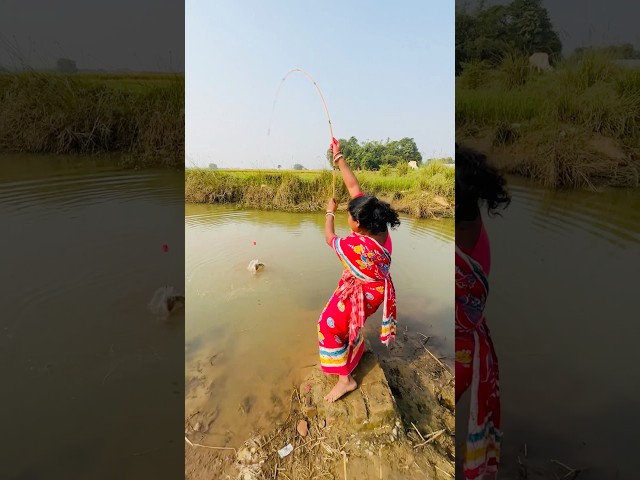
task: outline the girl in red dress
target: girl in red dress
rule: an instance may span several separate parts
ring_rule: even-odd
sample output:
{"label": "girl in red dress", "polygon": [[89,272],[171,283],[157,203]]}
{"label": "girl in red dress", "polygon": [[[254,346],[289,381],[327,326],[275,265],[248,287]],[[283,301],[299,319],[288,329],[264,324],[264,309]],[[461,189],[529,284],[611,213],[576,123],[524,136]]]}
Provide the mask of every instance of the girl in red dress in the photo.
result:
{"label": "girl in red dress", "polygon": [[380,338],[388,347],[395,338],[397,318],[395,292],[390,273],[392,245],[387,227],[396,228],[400,224],[397,213],[386,203],[363,193],[355,176],[346,163],[335,138],[331,148],[335,165],[339,168],[351,199],[348,205],[348,221],[352,232],[344,239],[335,234],[334,221],[337,205],[335,199],[330,199],[327,205],[325,228],[325,237],[328,245],[333,249],[345,267],[338,285],[321,314],[318,323],[318,336],[321,367],[325,373],[338,375],[338,381],[332,390],[325,396],[325,400],[332,402],[356,388],[357,384],[351,375],[361,358],[364,350],[364,343],[361,330],[367,318],[383,306],[382,324]]}

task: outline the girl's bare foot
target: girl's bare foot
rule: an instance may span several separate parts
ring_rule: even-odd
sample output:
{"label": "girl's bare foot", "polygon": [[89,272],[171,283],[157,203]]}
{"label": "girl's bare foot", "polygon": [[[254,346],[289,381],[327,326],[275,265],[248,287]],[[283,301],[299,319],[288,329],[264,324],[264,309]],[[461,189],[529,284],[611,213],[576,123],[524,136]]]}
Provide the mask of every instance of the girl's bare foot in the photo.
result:
{"label": "girl's bare foot", "polygon": [[357,388],[357,382],[349,375],[348,379],[342,380],[346,377],[341,377],[333,388],[324,398],[327,402],[334,402],[345,394],[354,390]]}

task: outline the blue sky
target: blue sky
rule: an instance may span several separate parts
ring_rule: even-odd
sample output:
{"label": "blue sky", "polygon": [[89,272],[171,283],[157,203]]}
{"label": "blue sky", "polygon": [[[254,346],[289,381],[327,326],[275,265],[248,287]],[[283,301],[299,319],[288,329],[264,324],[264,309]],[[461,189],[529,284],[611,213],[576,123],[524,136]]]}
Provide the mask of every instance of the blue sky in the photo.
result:
{"label": "blue sky", "polygon": [[215,164],[223,168],[270,168],[279,164],[288,169],[296,162],[308,168],[326,168],[325,153],[331,139],[324,109],[313,83],[300,73],[291,74],[281,88],[271,122],[274,98],[281,80],[291,68],[302,68],[313,76],[323,93],[337,138],[356,137],[359,141],[414,138],[424,158],[454,155],[454,2],[368,2],[360,1],[288,2],[187,0],[185,6],[186,140],[187,166]]}

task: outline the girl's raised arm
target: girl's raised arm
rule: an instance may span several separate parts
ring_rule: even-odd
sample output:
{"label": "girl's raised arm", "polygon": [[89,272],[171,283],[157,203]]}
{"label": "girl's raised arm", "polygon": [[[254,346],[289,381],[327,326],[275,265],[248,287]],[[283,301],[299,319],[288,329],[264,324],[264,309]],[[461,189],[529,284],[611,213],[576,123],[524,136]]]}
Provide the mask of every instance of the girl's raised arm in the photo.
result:
{"label": "girl's raised arm", "polygon": [[333,157],[333,162],[339,169],[343,180],[351,198],[354,198],[362,193],[359,182],[352,171],[347,164],[340,149],[340,145],[337,139],[333,138],[331,146]]}

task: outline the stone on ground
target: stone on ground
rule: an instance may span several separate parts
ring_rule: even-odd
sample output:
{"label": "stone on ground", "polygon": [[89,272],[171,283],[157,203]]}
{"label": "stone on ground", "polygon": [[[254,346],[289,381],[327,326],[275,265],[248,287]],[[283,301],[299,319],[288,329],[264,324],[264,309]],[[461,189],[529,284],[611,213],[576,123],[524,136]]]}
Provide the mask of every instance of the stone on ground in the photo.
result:
{"label": "stone on ground", "polygon": [[377,434],[391,434],[399,417],[396,405],[383,371],[378,362],[374,353],[367,349],[354,373],[354,377],[358,384],[358,388],[332,403],[325,401],[323,397],[333,388],[337,379],[335,375],[327,376],[318,368],[313,370],[305,379],[300,387],[301,400],[303,413],[310,419],[317,418],[317,422],[329,426],[336,424],[343,426],[352,431],[369,432]]}

